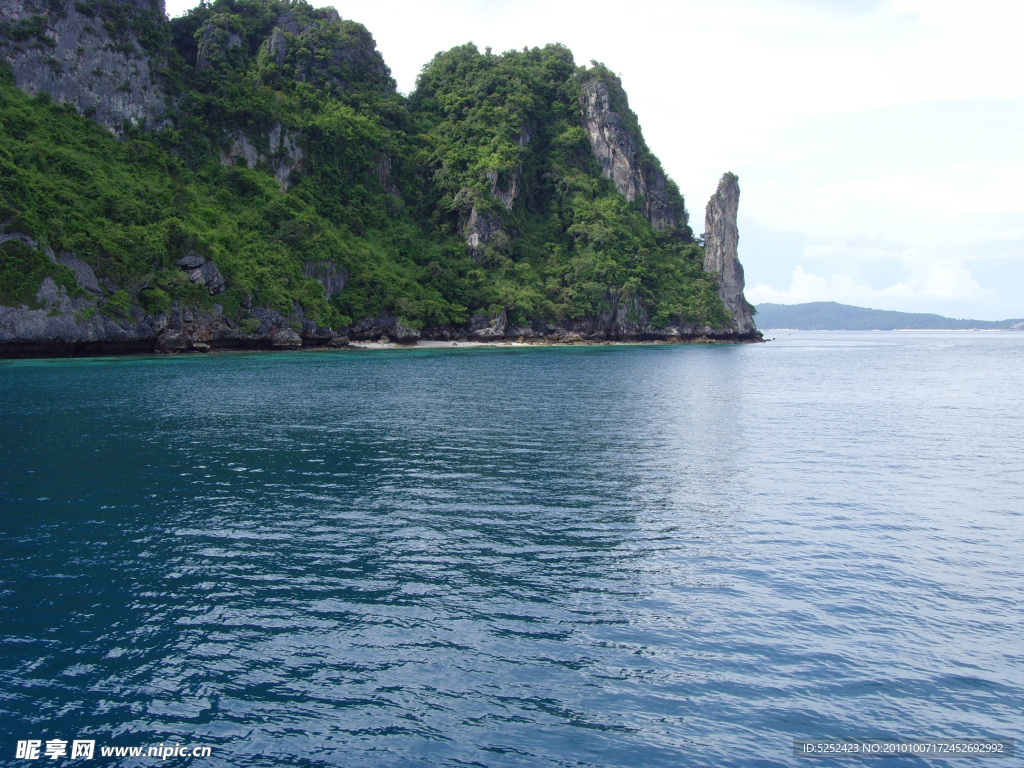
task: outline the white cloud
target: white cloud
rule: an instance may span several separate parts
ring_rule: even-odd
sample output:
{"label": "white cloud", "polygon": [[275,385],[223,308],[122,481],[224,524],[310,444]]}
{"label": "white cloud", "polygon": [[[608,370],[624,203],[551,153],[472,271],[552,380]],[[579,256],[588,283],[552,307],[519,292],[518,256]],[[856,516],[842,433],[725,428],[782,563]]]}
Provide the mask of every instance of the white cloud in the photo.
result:
{"label": "white cloud", "polygon": [[[791,282],[787,288],[779,289],[760,283],[747,290],[747,298],[755,304],[766,303],[795,304],[816,301],[830,301],[873,308],[907,311],[933,311],[937,305],[952,308],[954,314],[963,314],[963,309],[978,306],[992,299],[994,292],[983,288],[974,280],[969,270],[959,261],[947,259],[931,259],[919,254],[906,254],[901,261],[908,274],[906,279],[881,288],[873,288],[854,275],[844,272],[833,272],[824,277],[809,271],[801,264],[793,270]],[[978,319],[1002,319],[979,317]]]}
{"label": "white cloud", "polygon": [[[746,213],[779,229],[797,230],[816,237],[854,236],[868,233],[937,248],[967,241],[977,243],[999,235],[987,222],[998,216],[1003,236],[1024,236],[1024,197],[1019,191],[1024,172],[1024,162],[1000,165],[962,164],[917,171],[865,173],[856,169],[841,168],[834,176],[819,167],[794,175],[781,168],[754,171],[741,180],[744,192],[743,204]],[[778,170],[778,178],[772,178],[772,170]]]}

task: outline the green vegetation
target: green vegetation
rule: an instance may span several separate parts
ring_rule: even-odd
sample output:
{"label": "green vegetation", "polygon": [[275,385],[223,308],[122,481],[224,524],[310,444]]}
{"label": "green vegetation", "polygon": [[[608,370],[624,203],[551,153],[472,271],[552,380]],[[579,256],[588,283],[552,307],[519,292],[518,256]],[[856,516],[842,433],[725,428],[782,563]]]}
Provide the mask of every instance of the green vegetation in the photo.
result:
{"label": "green vegetation", "polygon": [[[602,175],[580,121],[580,87],[586,80],[601,76],[608,82],[625,122],[641,149],[638,164],[656,164],[640,137],[639,127],[615,76],[599,65],[590,71],[575,66],[571,52],[560,44],[497,55],[466,45],[438,55],[423,71],[409,103],[413,116],[423,122],[430,144],[430,164],[441,197],[432,215],[435,220],[452,229],[471,209],[498,222],[501,231],[484,247],[479,270],[483,289],[477,301],[505,308],[517,323],[538,317],[584,318],[611,309],[613,297],[637,298],[653,310],[653,322],[663,325],[677,319],[722,324],[729,318],[702,266],[703,254],[687,227],[657,233],[642,214],[642,201],[627,202]],[[516,205],[510,212],[493,193],[509,190],[513,184],[517,187]],[[679,218],[683,219],[683,201],[674,188]]]}
{"label": "green vegetation", "polygon": [[[262,306],[290,314],[298,308],[319,324],[337,327],[387,311],[417,328],[467,322],[473,314],[506,310],[511,323],[595,316],[620,303],[645,308],[656,326],[681,320],[722,325],[729,320],[688,226],[656,232],[643,215],[642,201],[627,202],[602,175],[580,123],[580,87],[590,77],[609,81],[615,107],[637,139],[641,166],[657,168],[615,76],[602,67],[577,68],[568,49],[557,45],[496,55],[468,45],[440,54],[425,67],[412,97],[401,97],[366,28],[296,0],[215,0],[163,25],[145,23],[150,15],[126,16],[110,0],[78,0],[77,11],[99,16],[114,33],[132,30],[157,64],[176,105],[168,123],[155,131],[128,130],[119,138],[68,108],[17,91],[8,71],[0,71],[0,217],[3,231],[28,235],[58,253],[72,253],[89,263],[110,290],[100,311],[117,318],[138,304],[150,315],[169,310],[173,302],[208,309],[215,302],[245,327],[253,325],[245,307]],[[30,303],[47,273],[65,285],[71,273],[16,240],[6,242],[0,267],[0,303]],[[194,253],[217,265],[227,289],[214,297],[177,265],[180,258]],[[349,275],[348,286],[329,300],[305,265],[329,263]],[[489,228],[475,259],[467,251],[464,229],[473,212]],[[683,199],[670,183],[677,214],[684,215]]]}
{"label": "green vegetation", "polygon": [[[374,206],[339,205],[315,174],[285,193],[268,169],[223,164],[213,159],[191,166],[175,155],[167,134],[134,133],[120,142],[109,131],[44,97],[31,98],[14,88],[9,77],[0,82],[0,114],[5,130],[0,133],[0,219],[5,231],[28,235],[58,252],[70,252],[89,263],[98,275],[131,294],[147,311],[165,309],[174,301],[209,309],[215,301],[237,318],[244,300],[289,314],[298,303],[309,317],[324,325],[346,324],[351,318],[387,311],[437,323],[463,321],[466,313],[431,288],[427,273],[432,261],[467,261],[457,240],[435,242],[407,215],[387,223],[388,195],[379,189]],[[25,304],[48,272],[39,263],[29,271],[24,258],[8,255],[21,244],[10,241],[4,247],[2,301],[7,305],[18,295]],[[191,250],[214,262],[224,275],[229,290],[215,297],[191,282],[175,262]],[[302,273],[305,261],[333,261],[352,275],[352,287],[328,303],[319,284]],[[376,216],[378,227],[366,226],[364,219]],[[16,288],[11,275],[20,275]]]}
{"label": "green vegetation", "polygon": [[33,308],[41,307],[35,296],[45,278],[50,276],[58,287],[63,287],[70,295],[82,292],[68,267],[52,263],[44,253],[18,240],[9,240],[0,245],[0,305],[16,306],[23,305]]}

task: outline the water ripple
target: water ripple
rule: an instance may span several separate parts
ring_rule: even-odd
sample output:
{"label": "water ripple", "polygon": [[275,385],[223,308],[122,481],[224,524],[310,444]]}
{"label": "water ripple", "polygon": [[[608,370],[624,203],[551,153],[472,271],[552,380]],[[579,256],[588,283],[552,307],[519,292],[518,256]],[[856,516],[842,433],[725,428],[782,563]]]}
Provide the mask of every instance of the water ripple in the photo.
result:
{"label": "water ripple", "polygon": [[95,738],[102,744],[206,743],[214,747],[212,766],[564,766],[793,765],[791,738],[1013,736],[1024,700],[1021,616],[1024,413],[1010,406],[1024,396],[1024,334],[800,334],[760,347],[677,347],[309,353],[0,364],[7,405],[0,418],[0,502],[3,506],[0,584],[4,660],[0,672],[0,713],[8,738]]}

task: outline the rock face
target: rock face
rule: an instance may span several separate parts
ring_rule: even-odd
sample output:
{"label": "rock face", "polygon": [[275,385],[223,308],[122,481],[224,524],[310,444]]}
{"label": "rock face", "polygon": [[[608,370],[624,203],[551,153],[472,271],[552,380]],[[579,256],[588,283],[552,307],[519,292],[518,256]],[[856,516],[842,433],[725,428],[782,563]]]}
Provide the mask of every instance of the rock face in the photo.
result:
{"label": "rock face", "polygon": [[403,319],[386,312],[383,312],[374,318],[367,317],[359,320],[348,329],[348,333],[353,339],[361,341],[382,340],[386,339],[395,341],[400,344],[413,344],[422,337],[420,332]]}
{"label": "rock face", "polygon": [[30,93],[47,92],[56,102],[72,104],[80,113],[91,117],[116,133],[121,131],[125,123],[157,127],[163,122],[167,109],[167,96],[154,71],[162,64],[153,59],[143,46],[148,37],[157,36],[166,22],[163,0],[120,0],[115,3],[33,0],[0,0],[0,57],[10,63],[18,87]]}
{"label": "rock face", "polygon": [[283,192],[292,186],[291,174],[294,170],[301,169],[304,155],[298,133],[284,129],[278,121],[254,138],[245,133],[237,132],[230,135],[230,142],[227,148],[221,152],[221,162],[227,166],[243,160],[250,168],[264,162],[273,173]]}
{"label": "rock face", "polygon": [[211,262],[207,262],[203,257],[191,252],[178,260],[178,266],[187,272],[192,282],[207,288],[211,296],[219,294],[226,289],[225,281],[219,269]]}
{"label": "rock face", "polygon": [[[487,212],[481,212],[470,190],[463,188],[455,199],[456,207],[460,210],[459,227],[466,242],[467,254],[477,262],[482,260],[486,247],[493,242],[501,249],[508,245],[509,237],[498,217]],[[501,204],[505,210],[511,212],[520,196],[522,181],[522,164],[503,172],[493,169],[486,170],[486,179],[490,189],[490,196]],[[515,143],[520,147],[527,146],[532,138],[533,132],[529,125],[523,125],[515,139]]]}
{"label": "rock face", "polygon": [[400,191],[392,180],[392,174],[393,158],[385,156],[379,159],[375,164],[375,171],[382,188],[389,194],[395,197],[401,197]]}
{"label": "rock face", "polygon": [[102,314],[93,298],[70,297],[64,289],[47,276],[35,297],[41,308],[0,306],[0,357],[70,356],[100,354],[207,351],[211,349],[293,349],[305,346],[325,346],[334,340],[334,334],[310,321],[304,323],[302,336],[290,327],[301,320],[295,316],[287,317],[272,310],[252,308],[241,326],[225,317],[215,305],[214,312],[176,308],[155,316],[148,315],[135,306],[128,315],[114,316]]}
{"label": "rock face", "polygon": [[349,274],[345,269],[337,267],[334,263],[329,261],[317,262],[308,261],[304,263],[303,271],[305,276],[317,280],[324,287],[325,298],[329,300],[336,294],[341,292],[347,287],[349,280]]}
{"label": "rock face", "polygon": [[[298,82],[310,83],[329,92],[344,92],[355,84],[389,94],[396,87],[370,33],[362,25],[341,19],[335,8],[313,10],[312,19],[302,20],[292,11],[281,14],[270,34],[260,45],[258,51],[249,51],[235,20],[226,14],[215,14],[205,21],[199,32],[195,69],[200,71],[219,67],[244,69],[252,56],[269,58]],[[229,165],[243,160],[250,168],[265,163],[275,175],[283,192],[292,186],[292,172],[303,169],[304,152],[300,133],[276,121],[255,129],[237,130],[228,135],[221,152],[221,162]],[[390,182],[391,158],[382,158],[377,169],[384,190],[397,196],[399,190]]]}
{"label": "rock face", "polygon": [[201,26],[197,47],[196,68],[200,70],[207,69],[213,66],[230,62],[233,57],[233,51],[238,49],[234,56],[240,58],[243,53],[243,43],[241,35],[234,29],[232,19],[226,14],[215,14]]}
{"label": "rock face", "polygon": [[[21,357],[162,352],[208,351],[212,348],[289,348],[327,345],[334,337],[334,332],[301,317],[300,310],[287,317],[278,312],[262,308],[250,308],[240,323],[226,318],[218,304],[210,311],[173,305],[170,311],[150,316],[138,305],[131,306],[126,312],[107,301],[107,292],[89,265],[70,254],[55,255],[51,249],[24,235],[6,233],[0,230],[0,246],[12,240],[38,250],[53,263],[69,270],[78,287],[71,292],[47,275],[34,295],[34,305],[0,306],[0,357]],[[205,286],[212,296],[224,290],[223,278],[215,265],[192,251],[177,262],[195,283]],[[301,336],[291,328],[301,322],[303,331]]]}
{"label": "rock face", "polygon": [[420,332],[401,319],[396,320],[393,338],[398,344],[415,344],[420,338]]}
{"label": "rock face", "polygon": [[620,194],[629,202],[643,197],[645,215],[656,230],[687,226],[687,217],[681,201],[673,201],[667,177],[651,160],[645,161],[646,148],[642,144],[642,138],[627,123],[623,114],[612,108],[612,86],[600,78],[583,84],[581,99],[583,126],[589,137],[593,153],[598,160],[605,178],[612,180]]}
{"label": "rock face", "polygon": [[153,349],[154,328],[134,317],[124,317],[117,320],[96,312],[93,299],[81,297],[71,298],[63,287],[57,285],[47,276],[34,297],[42,308],[12,307],[0,306],[0,353],[4,356],[25,356],[63,354],[75,348],[100,351],[114,347],[127,352],[144,352]]}
{"label": "rock face", "polygon": [[503,232],[497,219],[488,214],[481,214],[474,204],[467,213],[463,213],[460,217],[460,228],[466,243],[467,252],[469,256],[479,263],[482,259],[487,245],[497,233]]}
{"label": "rock face", "polygon": [[469,327],[470,337],[478,339],[499,339],[505,336],[507,329],[507,316],[506,312],[503,308],[498,314],[493,316],[483,315],[476,315],[472,317]]}
{"label": "rock face", "polygon": [[737,176],[727,172],[722,178],[715,193],[709,201],[706,210],[704,271],[716,273],[719,278],[719,295],[730,312],[737,331],[742,336],[756,334],[751,308],[744,296],[744,273],[738,257],[738,239],[737,214],[740,191]]}
{"label": "rock face", "polygon": [[301,336],[296,332],[290,328],[275,329],[271,334],[271,347],[278,349],[296,349],[301,347],[303,343]]}
{"label": "rock face", "polygon": [[[384,93],[394,91],[395,84],[371,34],[361,25],[341,18],[333,7],[315,10],[313,21],[304,23],[299,21],[292,12],[282,13],[268,39],[263,43],[262,48],[275,63],[293,68],[292,73],[297,80],[323,86],[330,86],[343,91],[356,82]],[[230,45],[230,36],[225,41]]]}

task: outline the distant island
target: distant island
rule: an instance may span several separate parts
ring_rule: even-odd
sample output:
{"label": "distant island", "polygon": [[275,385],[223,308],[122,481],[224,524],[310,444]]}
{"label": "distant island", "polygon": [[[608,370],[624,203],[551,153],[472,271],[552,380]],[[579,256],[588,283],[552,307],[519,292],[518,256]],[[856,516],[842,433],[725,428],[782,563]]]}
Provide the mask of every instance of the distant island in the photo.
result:
{"label": "distant island", "polygon": [[1012,319],[997,321],[947,318],[936,314],[914,313],[871,309],[831,302],[812,302],[793,305],[766,303],[757,305],[757,325],[764,329],[826,330],[1024,330],[1024,319]]}

